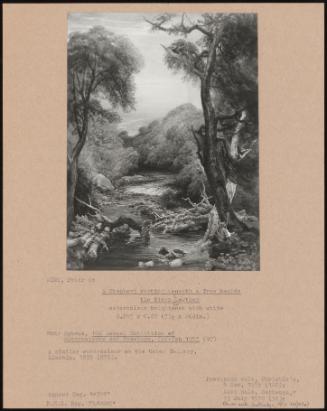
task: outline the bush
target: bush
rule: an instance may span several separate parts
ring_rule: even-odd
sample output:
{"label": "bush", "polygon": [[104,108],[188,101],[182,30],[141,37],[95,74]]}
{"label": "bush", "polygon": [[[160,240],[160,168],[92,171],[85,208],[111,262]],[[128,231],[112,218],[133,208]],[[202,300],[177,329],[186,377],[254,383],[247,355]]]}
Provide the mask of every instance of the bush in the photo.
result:
{"label": "bush", "polygon": [[134,148],[125,146],[123,139],[126,132],[119,132],[117,124],[105,122],[103,123],[91,124],[88,138],[86,144],[83,149],[80,156],[79,162],[83,168],[87,167],[92,169],[93,174],[102,174],[111,181],[114,182],[121,177],[134,172],[138,167],[139,159],[139,155]]}
{"label": "bush", "polygon": [[202,194],[203,188],[206,184],[206,177],[203,172],[201,168],[194,162],[187,165],[181,170],[176,179],[176,184],[183,192],[184,196],[187,196],[194,200],[198,200]]}
{"label": "bush", "polygon": [[169,209],[174,208],[178,206],[178,200],[176,191],[173,191],[175,190],[168,188],[160,197],[160,205],[165,208]]}
{"label": "bush", "polygon": [[195,159],[196,145],[191,130],[191,126],[198,128],[203,121],[203,116],[200,110],[189,104],[184,104],[171,111],[160,121],[151,122],[148,127],[141,127],[138,134],[133,139],[133,145],[139,154],[139,163],[141,167],[161,169],[167,169],[179,171],[187,164],[191,163]]}
{"label": "bush", "polygon": [[238,184],[235,196],[233,200],[233,206],[236,211],[240,210],[245,209],[249,215],[258,216],[259,210],[259,201],[258,184],[257,179],[254,179],[251,186],[245,186],[241,184]]}

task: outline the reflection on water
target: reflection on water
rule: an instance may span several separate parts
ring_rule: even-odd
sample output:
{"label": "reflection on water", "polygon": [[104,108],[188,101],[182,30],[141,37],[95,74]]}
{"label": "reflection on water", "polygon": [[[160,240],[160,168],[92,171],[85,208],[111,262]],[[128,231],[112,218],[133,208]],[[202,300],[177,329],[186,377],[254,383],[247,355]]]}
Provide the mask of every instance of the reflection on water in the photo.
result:
{"label": "reflection on water", "polygon": [[147,183],[147,184],[131,186],[126,187],[124,191],[125,193],[134,194],[139,194],[155,196],[159,196],[163,194],[167,189],[167,187],[157,186],[152,183]]}
{"label": "reflection on water", "polygon": [[[206,252],[200,253],[197,246],[197,242],[202,238],[202,234],[186,234],[182,235],[162,234],[151,234],[151,239],[149,245],[140,244],[134,245],[118,244],[114,244],[112,248],[107,252],[103,253],[98,260],[87,265],[86,269],[93,270],[145,270],[137,265],[140,261],[145,262],[152,261],[155,263],[154,267],[148,268],[148,270],[177,270],[181,271],[196,270],[203,270],[205,261],[208,257]],[[177,268],[172,268],[168,265],[160,260],[160,256],[158,252],[161,247],[165,247],[171,250],[176,249],[180,249],[187,253],[184,259],[184,266]]]}
{"label": "reflection on water", "polygon": [[127,194],[137,194],[153,196],[159,196],[163,194],[169,187],[168,185],[174,182],[175,174],[171,173],[149,172],[142,174],[146,176],[154,179],[154,181],[139,183],[131,185],[126,186],[123,191]]}

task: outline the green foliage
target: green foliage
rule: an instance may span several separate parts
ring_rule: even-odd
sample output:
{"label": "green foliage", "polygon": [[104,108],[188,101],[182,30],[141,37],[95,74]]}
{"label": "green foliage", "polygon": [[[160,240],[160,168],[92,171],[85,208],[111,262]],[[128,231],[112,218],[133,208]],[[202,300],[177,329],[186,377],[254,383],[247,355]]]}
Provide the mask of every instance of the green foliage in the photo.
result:
{"label": "green foliage", "polygon": [[[78,110],[88,104],[90,109],[95,107],[99,110],[105,111],[101,104],[101,100],[105,99],[111,103],[113,108],[119,106],[125,109],[134,107],[134,85],[133,74],[138,72],[142,66],[143,62],[141,56],[131,42],[126,38],[122,36],[118,36],[100,26],[92,27],[87,33],[75,32],[70,35],[68,43],[68,69],[69,103],[73,103],[73,98],[75,98],[75,105]],[[69,106],[69,111],[71,114],[75,107]]]}
{"label": "green foliage", "polygon": [[172,189],[167,189],[160,197],[160,205],[165,208],[170,209],[176,207],[178,204],[177,192]]}
{"label": "green foliage", "polygon": [[259,208],[259,184],[258,177],[252,177],[246,181],[244,177],[242,181],[241,181],[237,188],[235,196],[233,200],[233,205],[236,210],[240,210],[245,209],[249,215],[258,216]]}
{"label": "green foliage", "polygon": [[163,120],[150,123],[148,127],[142,127],[137,135],[133,138],[133,145],[137,150],[140,156],[140,167],[168,169],[178,171],[189,162],[196,159],[195,148],[195,142],[191,130],[191,126],[198,127],[204,121],[200,111],[190,104],[185,104],[169,112]]}
{"label": "green foliage", "polygon": [[[75,32],[70,35],[67,47],[68,89],[67,97],[68,123],[68,151],[69,161],[79,163],[78,174],[75,191],[69,189],[70,197],[67,202],[68,212],[68,228],[70,224],[74,199],[77,195],[89,197],[90,189],[90,182],[95,171],[112,177],[116,174],[127,172],[136,161],[137,153],[124,153],[110,152],[110,139],[114,141],[117,133],[110,134],[100,126],[118,121],[119,117],[115,110],[118,106],[125,110],[134,108],[134,97],[135,91],[134,74],[138,72],[142,65],[142,57],[130,41],[122,36],[118,36],[98,25],[85,33]],[[111,159],[119,158],[119,155],[126,158],[121,167],[117,171],[114,164],[110,164]],[[119,147],[115,149],[123,151],[122,143],[119,139]],[[75,203],[74,212],[78,211],[79,206]],[[82,150],[84,156],[80,159]],[[89,138],[90,134],[93,138]]]}
{"label": "green foliage", "polygon": [[[117,122],[119,117],[115,110],[118,106],[125,110],[134,108],[134,74],[138,72],[142,65],[142,58],[131,42],[124,37],[118,36],[98,25],[85,33],[75,32],[70,35],[67,47],[68,51],[68,121],[73,127],[76,137],[75,146],[68,146],[69,154],[77,159],[80,154],[91,133],[94,137],[93,141],[92,160],[87,160],[94,163],[94,155],[103,156],[100,160],[97,168],[105,168],[106,173],[110,174],[103,163],[110,160],[110,156],[103,140],[101,124]],[[126,161],[132,160],[135,162],[130,153]],[[97,136],[97,127],[99,132]]]}
{"label": "green foliage", "polygon": [[139,155],[139,164],[141,168],[148,168],[168,170],[179,172],[176,183],[181,190],[186,194],[195,198],[201,193],[203,178],[203,174],[200,178],[201,170],[199,173],[199,163],[196,151],[196,144],[191,129],[192,126],[198,128],[203,122],[202,112],[190,104],[185,104],[169,112],[164,119],[150,123],[147,127],[140,128],[139,132],[133,139],[133,146],[137,151]]}
{"label": "green foliage", "polygon": [[[216,57],[211,84],[212,89],[219,90],[220,101],[221,105],[216,109],[224,109],[225,104],[231,107],[239,107],[245,105],[253,107],[255,112],[257,103],[257,15],[252,13],[204,13],[201,17],[194,21],[188,16],[183,14],[180,19],[177,15],[165,13],[157,16],[150,24],[153,30],[160,30],[176,36],[183,37],[172,42],[169,47],[165,47],[166,52],[164,60],[167,66],[175,72],[181,72],[188,78],[196,78],[200,79],[206,76],[206,67],[208,55],[215,33],[218,33],[218,46],[216,50]],[[185,38],[192,34],[196,41],[189,41]]]}
{"label": "green foliage", "polygon": [[196,152],[197,149],[191,129],[192,126],[198,128],[203,122],[202,112],[190,104],[185,104],[169,112],[163,120],[150,123],[148,127],[142,127],[139,131],[138,135],[133,138],[133,145],[138,152],[140,157],[139,159],[141,167],[168,169],[178,172],[176,179],[176,185],[183,194],[197,200],[202,193],[204,184],[206,184],[206,178]]}
{"label": "green foliage", "polygon": [[129,174],[136,170],[138,166],[139,155],[133,147],[125,148],[121,138],[117,123],[110,123],[107,121],[98,121],[90,124],[89,138],[81,153],[79,161],[80,167],[88,171],[90,175],[101,173],[113,183],[122,176]]}
{"label": "green foliage", "polygon": [[197,64],[199,51],[197,46],[193,43],[182,39],[180,39],[173,42],[170,47],[166,49],[165,62],[169,68],[173,70],[176,73],[183,70],[186,79],[196,79],[196,74],[195,70]]}
{"label": "green foliage", "polygon": [[[246,159],[239,161],[236,165],[232,165],[226,161],[223,166],[228,176],[236,179],[239,188],[235,201],[236,207],[246,204],[257,214],[258,208],[258,90],[257,77],[258,73],[257,62],[258,55],[257,48],[257,15],[252,13],[205,13],[195,20],[184,14],[180,16],[166,13],[156,17],[149,22],[153,30],[160,30],[172,35],[181,37],[171,43],[169,47],[165,47],[166,51],[164,61],[170,70],[183,73],[186,78],[197,79],[201,82],[202,92],[207,89],[207,99],[202,98],[203,108],[208,109],[208,100],[214,105],[215,112],[211,119],[206,119],[206,124],[214,119],[218,127],[218,137],[225,139],[228,145],[234,136],[239,122],[236,114],[246,109],[246,118],[244,127],[238,132],[240,138],[236,140],[238,154],[242,154],[247,149],[252,149]],[[195,170],[194,160],[188,160],[193,157],[186,154],[176,159],[175,166],[180,166],[184,160],[184,165],[179,174],[177,181],[179,185],[186,188],[187,192],[191,195],[198,192],[203,183],[202,178]],[[161,148],[165,158],[169,158],[169,150]],[[180,148],[187,145],[181,144]]]}
{"label": "green foliage", "polygon": [[[202,112],[190,104],[185,104],[169,112],[163,120],[154,121],[147,126],[141,127],[138,134],[132,140],[132,145],[139,155],[139,167],[144,168],[169,170],[177,172],[175,183],[181,193],[195,201],[200,199],[204,186],[207,193],[210,193],[205,174],[196,152],[197,149],[190,127],[198,128],[203,122]],[[258,215],[258,146],[254,141],[255,134],[250,127],[245,127],[242,137],[244,144],[252,147],[251,153],[246,157],[246,161],[240,161],[236,168],[238,187],[233,203],[236,210],[244,208],[254,215]]]}
{"label": "green foliage", "polygon": [[203,191],[203,187],[206,187],[206,177],[199,162],[193,161],[183,167],[177,176],[176,180],[176,184],[184,193],[184,194],[192,199],[198,199]]}
{"label": "green foliage", "polygon": [[257,65],[257,20],[255,14],[228,14],[222,16],[222,24],[220,29],[219,44],[219,52],[217,56],[213,86],[222,94],[224,100],[233,107],[242,107],[246,106],[251,117],[256,121],[258,91],[257,76],[258,72]]}

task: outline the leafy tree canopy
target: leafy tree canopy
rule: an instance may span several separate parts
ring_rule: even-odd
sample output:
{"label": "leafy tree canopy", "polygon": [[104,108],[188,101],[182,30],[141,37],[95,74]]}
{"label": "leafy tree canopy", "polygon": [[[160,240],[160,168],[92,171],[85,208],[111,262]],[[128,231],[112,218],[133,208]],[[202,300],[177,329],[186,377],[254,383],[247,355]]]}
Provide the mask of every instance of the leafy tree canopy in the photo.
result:
{"label": "leafy tree canopy", "polygon": [[[255,14],[236,13],[202,14],[200,18],[192,22],[189,17],[183,14],[181,19],[175,15],[166,13],[158,16],[152,21],[148,21],[151,25],[153,30],[161,30],[173,35],[182,37],[171,43],[169,47],[164,47],[166,51],[165,62],[170,69],[183,72],[187,78],[196,79],[202,79],[207,76],[206,72],[210,46],[214,39],[214,35],[218,35],[215,64],[212,72],[210,85],[213,94],[216,94],[216,107],[218,115],[233,110],[240,110],[246,106],[247,110],[254,114],[257,108],[257,19]],[[190,33],[198,33],[197,40],[189,41]]]}
{"label": "leafy tree canopy", "polygon": [[111,110],[119,106],[126,110],[134,107],[134,93],[135,89],[133,75],[141,69],[143,62],[141,55],[129,40],[122,36],[118,36],[100,26],[95,26],[85,33],[77,32],[71,33],[68,43],[68,111],[69,119],[74,119],[78,131],[82,131],[84,117],[86,109],[89,115],[100,115],[111,121],[117,120],[117,114]]}

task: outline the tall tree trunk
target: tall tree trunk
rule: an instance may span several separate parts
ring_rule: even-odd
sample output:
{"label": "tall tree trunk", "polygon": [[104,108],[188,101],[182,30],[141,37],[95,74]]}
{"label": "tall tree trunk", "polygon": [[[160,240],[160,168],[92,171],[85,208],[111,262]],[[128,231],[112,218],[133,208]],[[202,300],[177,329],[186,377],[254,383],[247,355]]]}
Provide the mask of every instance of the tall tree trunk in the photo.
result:
{"label": "tall tree trunk", "polygon": [[[238,160],[238,159],[240,155],[240,138],[241,130],[242,130],[244,126],[244,122],[247,116],[247,114],[246,110],[243,110],[241,114],[240,120],[237,124],[234,134],[232,137],[230,145],[230,155],[233,160]],[[237,189],[237,183],[227,178],[226,186],[228,199],[230,204],[231,204]]]}
{"label": "tall tree trunk", "polygon": [[206,140],[210,140],[211,144],[205,147],[204,156],[204,167],[211,192],[213,196],[215,204],[219,217],[220,221],[227,222],[228,201],[226,187],[226,173],[224,167],[225,160],[223,154],[224,146],[219,142],[215,142],[216,134],[210,131],[206,136]]}
{"label": "tall tree trunk", "polygon": [[75,193],[77,182],[77,162],[78,164],[77,157],[76,159],[75,156],[70,160],[68,160],[67,177],[67,235],[69,231],[75,214],[74,204],[75,194]]}
{"label": "tall tree trunk", "polygon": [[86,100],[83,112],[83,120],[82,129],[79,129],[78,124],[78,120],[75,112],[75,119],[77,131],[79,137],[78,141],[72,151],[72,157],[68,158],[67,181],[67,235],[69,231],[74,218],[75,214],[74,204],[78,173],[77,174],[78,159],[81,152],[85,144],[87,136],[88,130],[88,118],[89,120],[88,101],[90,100]]}
{"label": "tall tree trunk", "polygon": [[226,188],[226,180],[225,157],[224,152],[225,148],[223,142],[217,140],[217,124],[214,104],[213,104],[210,93],[211,79],[216,59],[216,50],[218,38],[217,33],[210,46],[205,74],[201,81],[201,101],[203,110],[205,127],[203,154],[203,165],[218,214],[220,221],[227,222],[227,218],[228,200]]}
{"label": "tall tree trunk", "polygon": [[230,153],[233,159],[237,159],[239,155],[239,149],[240,133],[244,126],[244,122],[246,118],[247,115],[246,110],[242,110],[241,116],[240,120],[237,125],[233,136],[231,140],[230,149]]}

